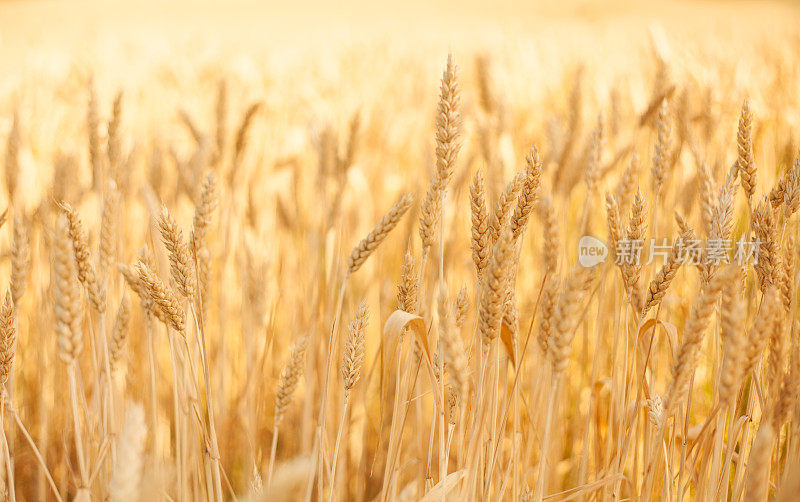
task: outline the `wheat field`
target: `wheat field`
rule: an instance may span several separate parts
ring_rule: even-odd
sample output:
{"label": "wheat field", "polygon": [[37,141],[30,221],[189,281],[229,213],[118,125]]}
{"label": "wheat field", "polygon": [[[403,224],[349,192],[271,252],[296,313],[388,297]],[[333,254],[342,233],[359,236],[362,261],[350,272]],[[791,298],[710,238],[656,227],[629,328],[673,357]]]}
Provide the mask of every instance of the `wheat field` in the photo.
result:
{"label": "wheat field", "polygon": [[293,6],[253,2],[106,2],[0,1],[0,380],[0,491],[4,500],[335,501],[799,500],[800,494],[800,320],[798,313],[800,215],[800,9],[788,2],[517,2],[408,2],[400,7],[348,0],[335,5],[309,0]]}

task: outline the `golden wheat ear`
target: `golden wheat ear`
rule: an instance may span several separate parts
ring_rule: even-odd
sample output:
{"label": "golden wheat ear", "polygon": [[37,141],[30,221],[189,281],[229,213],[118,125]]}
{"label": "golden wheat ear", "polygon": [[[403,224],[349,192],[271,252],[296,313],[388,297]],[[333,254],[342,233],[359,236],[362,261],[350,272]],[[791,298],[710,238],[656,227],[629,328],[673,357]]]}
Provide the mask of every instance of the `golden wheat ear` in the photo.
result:
{"label": "golden wheat ear", "polygon": [[13,302],[15,306],[19,304],[27,288],[30,272],[31,258],[29,232],[28,224],[21,215],[15,213],[13,228],[13,236],[11,252],[11,269],[10,284]]}
{"label": "golden wheat ear", "polygon": [[179,293],[186,298],[193,298],[196,287],[196,278],[192,260],[190,254],[189,249],[183,238],[183,234],[179,227],[166,208],[162,206],[161,212],[158,223],[163,242],[169,254],[171,278],[177,286]]}
{"label": "golden wheat ear", "polygon": [[754,196],[757,179],[755,162],[753,155],[752,132],[752,114],[749,100],[745,100],[742,106],[738,127],[737,136],[737,145],[738,149],[737,166],[742,188],[749,201]]}
{"label": "golden wheat ear", "polygon": [[10,377],[15,353],[16,331],[16,313],[13,302],[11,293],[9,291],[6,295],[0,308],[0,389],[4,386]]}
{"label": "golden wheat ear", "polygon": [[142,285],[142,291],[147,295],[149,300],[160,310],[167,325],[178,332],[184,334],[186,315],[184,310],[176,296],[150,268],[144,263],[140,261],[135,267],[138,279]]}
{"label": "golden wheat ear", "polygon": [[63,215],[58,217],[54,239],[53,270],[54,276],[52,281],[55,319],[55,327],[60,359],[66,363],[72,362],[81,353],[83,346],[83,340],[81,324],[82,318],[82,305],[78,280],[78,274],[73,249],[73,242],[70,236],[70,227],[67,217]]}
{"label": "golden wheat ear", "polygon": [[106,304],[106,293],[99,281],[92,260],[87,234],[80,217],[76,210],[69,204],[61,201],[60,205],[68,222],[68,234],[73,246],[75,261],[77,268],[78,278],[86,291],[91,304],[101,314],[105,312]]}
{"label": "golden wheat ear", "polygon": [[402,217],[410,207],[413,199],[409,193],[401,197],[388,212],[372,230],[352,251],[348,261],[348,275],[357,271],[394,228],[396,227]]}

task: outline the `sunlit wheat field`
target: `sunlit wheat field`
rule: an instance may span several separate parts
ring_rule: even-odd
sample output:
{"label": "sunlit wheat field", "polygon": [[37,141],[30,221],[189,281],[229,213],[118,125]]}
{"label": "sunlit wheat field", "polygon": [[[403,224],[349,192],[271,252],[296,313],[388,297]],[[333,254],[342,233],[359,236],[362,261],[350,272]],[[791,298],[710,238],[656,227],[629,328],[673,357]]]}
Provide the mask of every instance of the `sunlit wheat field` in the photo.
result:
{"label": "sunlit wheat field", "polygon": [[0,1],[0,491],[4,501],[223,501],[794,501],[800,499],[800,322],[797,299],[800,219],[800,10],[792,2],[499,2],[324,2],[107,2]]}

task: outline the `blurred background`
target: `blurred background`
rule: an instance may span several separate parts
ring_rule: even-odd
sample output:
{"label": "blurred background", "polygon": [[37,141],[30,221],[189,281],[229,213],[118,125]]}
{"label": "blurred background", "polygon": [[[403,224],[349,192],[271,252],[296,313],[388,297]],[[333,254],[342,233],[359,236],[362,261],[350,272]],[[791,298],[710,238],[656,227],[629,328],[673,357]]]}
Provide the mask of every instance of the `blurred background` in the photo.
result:
{"label": "blurred background", "polygon": [[[49,117],[41,126],[61,132],[71,129],[55,122],[49,99],[82,108],[85,84],[92,77],[101,102],[110,102],[119,90],[138,106],[125,112],[132,129],[158,131],[168,126],[179,127],[176,109],[188,109],[202,122],[211,122],[218,77],[223,76],[235,90],[232,99],[242,106],[258,98],[264,101],[271,116],[299,126],[298,135],[284,134],[279,149],[300,147],[295,142],[313,122],[332,122],[341,129],[357,108],[372,109],[377,102],[394,111],[390,119],[398,127],[417,122],[421,106],[432,120],[437,80],[446,54],[452,51],[466,73],[475,71],[465,64],[479,56],[491,62],[492,79],[505,102],[515,103],[517,115],[528,113],[541,100],[550,98],[571,81],[570,73],[580,66],[592,82],[589,94],[604,102],[611,88],[623,81],[635,108],[645,107],[650,96],[648,72],[630,70],[653,65],[654,56],[665,61],[675,75],[688,75],[700,87],[719,84],[717,73],[724,67],[727,81],[742,93],[749,77],[764,71],[760,65],[786,60],[798,38],[795,28],[800,15],[797,2],[703,1],[501,1],[497,2],[408,0],[398,4],[362,0],[285,2],[236,0],[226,2],[154,1],[125,2],[40,0],[32,1],[0,0],[0,137],[10,130],[13,107],[29,108],[30,116]],[[770,63],[762,58],[767,40],[786,39],[784,55],[769,46]],[[52,144],[44,143],[37,157],[53,158]],[[422,140],[431,123],[420,130]]]}
{"label": "blurred background", "polygon": [[231,48],[245,58],[281,53],[289,57],[356,44],[383,42],[395,48],[422,45],[439,53],[448,48],[457,50],[482,46],[488,42],[510,44],[534,43],[541,51],[558,41],[560,51],[571,47],[586,50],[583,39],[591,36],[598,54],[585,54],[586,59],[603,55],[609,65],[619,58],[630,58],[635,43],[656,25],[674,37],[712,35],[722,43],[736,43],[736,34],[753,30],[780,32],[797,22],[797,2],[755,1],[658,1],[615,0],[594,2],[584,0],[542,1],[501,0],[493,3],[479,0],[447,1],[408,0],[400,3],[359,0],[336,1],[304,0],[293,2],[238,0],[223,2],[199,1],[166,1],[112,2],[89,0],[62,1],[52,0],[28,1],[0,0],[0,57],[3,63],[3,78],[38,65],[66,64],[58,58],[87,60],[108,64],[110,60],[142,63],[145,58],[153,62],[168,61],[172,51],[190,47],[188,59],[207,59]]}

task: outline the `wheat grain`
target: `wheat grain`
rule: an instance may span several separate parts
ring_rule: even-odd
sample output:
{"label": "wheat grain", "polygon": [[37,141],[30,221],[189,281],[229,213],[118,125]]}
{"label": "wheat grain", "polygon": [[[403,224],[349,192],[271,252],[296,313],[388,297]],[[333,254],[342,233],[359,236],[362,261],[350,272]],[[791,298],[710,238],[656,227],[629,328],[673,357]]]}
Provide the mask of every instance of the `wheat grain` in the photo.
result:
{"label": "wheat grain", "polygon": [[667,165],[667,153],[670,148],[670,139],[671,131],[668,114],[669,110],[667,100],[663,99],[659,105],[656,123],[657,133],[657,140],[654,149],[653,158],[652,173],[656,198],[662,192]]}
{"label": "wheat grain", "polygon": [[110,351],[110,366],[113,371],[121,359],[128,334],[128,326],[130,319],[130,301],[126,294],[120,302],[117,312],[111,336]]}
{"label": "wheat grain", "polygon": [[305,360],[308,343],[308,338],[304,336],[297,340],[291,350],[289,358],[281,374],[275,398],[274,423],[276,428],[281,423],[291,402],[294,393],[303,375],[305,367]]}
{"label": "wheat grain", "polygon": [[88,86],[88,96],[86,122],[88,133],[88,147],[90,162],[92,169],[92,183],[95,188],[102,187],[105,173],[105,166],[102,148],[102,143],[99,129],[100,125],[99,106],[94,80],[90,79]]}
{"label": "wheat grain", "polygon": [[234,152],[233,156],[235,164],[239,163],[248,143],[250,129],[251,129],[255,116],[262,107],[262,102],[255,102],[249,106],[245,112],[235,135]]}
{"label": "wheat grain", "polygon": [[600,165],[602,154],[603,132],[603,117],[601,113],[597,120],[597,124],[591,135],[587,149],[588,149],[586,156],[587,160],[584,172],[584,180],[586,184],[588,195],[595,192],[599,183],[600,171]]}
{"label": "wheat grain", "polygon": [[11,250],[11,264],[10,287],[14,305],[18,305],[24,294],[27,286],[30,269],[30,248],[27,222],[19,215],[14,215],[13,238]]}
{"label": "wheat grain", "polygon": [[631,203],[638,185],[639,161],[638,153],[634,152],[631,157],[630,162],[620,181],[615,189],[614,195],[619,207],[628,207]]}
{"label": "wheat grain", "polygon": [[526,177],[525,172],[520,172],[515,175],[512,181],[508,183],[495,204],[495,208],[492,214],[489,225],[490,242],[491,246],[499,240],[502,229],[506,224],[511,216],[511,208],[514,201],[518,197],[524,181]]}
{"label": "wheat grain", "polygon": [[461,119],[459,112],[460,99],[457,81],[457,69],[452,54],[449,53],[445,69],[442,75],[436,122],[436,188],[439,192],[444,190],[452,177],[455,163],[460,148],[459,139],[459,132]]}
{"label": "wheat grain", "polygon": [[121,129],[122,112],[123,94],[120,90],[116,95],[112,107],[112,114],[107,127],[107,145],[106,149],[109,168],[114,179],[118,179],[122,160],[122,141],[120,127]]}
{"label": "wheat grain", "polygon": [[177,298],[171,290],[165,286],[163,282],[144,262],[140,261],[135,267],[136,272],[139,280],[142,285],[142,292],[146,292],[148,298],[153,304],[155,308],[159,309],[163,316],[162,321],[166,320],[165,324],[178,332],[183,333],[185,326],[186,315],[184,310]]}
{"label": "wheat grain", "polygon": [[713,277],[703,286],[694,303],[684,329],[684,337],[671,370],[671,379],[664,403],[665,412],[667,417],[671,416],[683,401],[689,390],[689,386],[696,367],[700,348],[707,327],[714,310],[714,306],[718,299],[722,286],[729,278],[724,275],[718,275]]}
{"label": "wheat grain", "polygon": [[405,254],[402,263],[400,281],[398,285],[397,300],[398,308],[407,312],[412,313],[416,312],[417,296],[417,288],[418,280],[413,257],[409,249]]}
{"label": "wheat grain", "polygon": [[99,246],[99,263],[102,275],[106,275],[110,267],[116,260],[117,238],[116,228],[118,217],[118,213],[119,195],[115,183],[110,181],[106,189],[102,207]]}
{"label": "wheat grain", "polygon": [[[641,316],[643,318],[649,310],[658,306],[666,293],[677,272],[684,260],[683,256],[685,247],[689,243],[694,240],[694,234],[691,229],[681,230],[679,238],[672,246],[664,264],[655,277],[651,282],[647,292]],[[677,218],[682,218],[678,214]]]}
{"label": "wheat grain", "polygon": [[105,312],[105,292],[98,280],[90,254],[87,236],[79,215],[68,203],[64,202],[60,204],[68,221],[68,229],[70,240],[71,238],[77,268],[78,278],[86,290],[89,299],[93,307],[100,313]]}
{"label": "wheat grain", "polygon": [[409,208],[413,199],[411,195],[407,194],[402,196],[362,241],[354,248],[349,257],[347,270],[349,275],[356,272],[363,264],[397,224],[402,217]]}
{"label": "wheat grain", "polygon": [[730,280],[723,285],[721,297],[722,301],[720,312],[720,335],[722,342],[723,360],[719,380],[719,388],[718,392],[720,404],[724,406],[732,405],[743,375],[744,363],[744,353],[746,341],[744,336],[745,308],[745,302],[738,291],[740,285],[736,282]]}
{"label": "wheat grain", "polygon": [[16,313],[11,294],[12,293],[8,292],[0,309],[0,387],[6,384],[11,374],[15,352],[16,332]]}
{"label": "wheat grain", "polygon": [[794,407],[796,407],[800,393],[800,321],[795,320],[794,324],[791,330],[791,338],[789,350],[789,366],[788,370],[782,377],[780,387],[774,400],[774,410],[772,414],[772,424],[775,429],[780,429],[789,418]]}
{"label": "wheat grain", "polygon": [[575,328],[579,318],[579,311],[590,269],[579,268],[572,271],[564,284],[561,294],[556,305],[552,320],[552,332],[547,345],[549,357],[555,373],[559,374],[565,371],[568,363],[568,359],[571,353],[571,344],[575,334]]}
{"label": "wheat grain", "polygon": [[10,201],[14,201],[16,196],[19,172],[20,171],[19,158],[21,143],[20,123],[18,111],[15,111],[13,116],[11,129],[7,138],[4,162],[6,190]]}
{"label": "wheat grain", "polygon": [[756,169],[753,155],[752,134],[752,115],[749,100],[745,100],[742,107],[737,134],[737,145],[738,149],[737,166],[743,190],[748,199],[752,199],[757,181]]}
{"label": "wheat grain", "polygon": [[479,311],[478,328],[485,345],[487,345],[498,336],[503,313],[503,308],[508,284],[507,279],[513,252],[513,235],[507,227],[502,233],[500,239],[495,243],[490,264],[487,268],[482,293]]}
{"label": "wheat grain", "polygon": [[436,234],[436,228],[441,216],[441,194],[436,188],[436,183],[434,180],[430,185],[421,208],[421,215],[419,219],[420,226],[419,231],[420,238],[424,255],[428,255],[433,244]]}
{"label": "wheat grain", "polygon": [[775,283],[776,272],[778,265],[779,256],[776,254],[778,250],[776,246],[776,233],[777,231],[775,217],[772,209],[767,199],[763,199],[758,205],[753,214],[752,225],[758,247],[758,260],[753,266],[758,276],[760,289],[764,292]]}
{"label": "wheat grain", "polygon": [[195,209],[191,242],[195,253],[206,245],[206,236],[212,221],[213,214],[218,204],[217,185],[216,175],[214,171],[210,171],[203,183],[201,190],[200,201]]}
{"label": "wheat grain", "polygon": [[556,275],[547,277],[544,286],[541,303],[541,318],[537,340],[544,355],[547,353],[551,338],[553,335],[553,315],[555,311],[558,299],[560,288],[560,278]]}
{"label": "wheat grain", "polygon": [[542,163],[539,157],[538,151],[534,145],[531,149],[526,159],[526,164],[525,176],[518,200],[517,205],[511,218],[511,229],[515,240],[518,239],[527,224],[530,213],[533,209],[538,197],[539,184],[542,168]]}
{"label": "wheat grain", "polygon": [[342,373],[345,396],[349,394],[360,378],[361,374],[361,368],[364,357],[366,328],[369,312],[365,301],[362,301],[359,306],[354,319],[350,324],[348,337],[344,348],[341,373]]}
{"label": "wheat grain", "polygon": [[168,251],[169,256],[171,276],[180,294],[187,298],[193,298],[196,286],[196,277],[189,250],[186,243],[184,241],[182,232],[166,208],[162,207],[158,222],[163,242]]}
{"label": "wheat grain", "polygon": [[489,262],[491,254],[491,249],[489,241],[489,218],[486,200],[484,176],[481,171],[477,171],[474,176],[470,189],[470,198],[472,226],[471,241],[472,257],[475,265],[478,277],[481,277]]}
{"label": "wheat grain", "polygon": [[460,289],[456,298],[453,303],[453,310],[454,322],[456,329],[460,329],[463,325],[467,317],[470,305],[466,286],[464,286]]}
{"label": "wheat grain", "polygon": [[779,297],[777,292],[774,288],[770,288],[764,294],[762,303],[757,313],[752,327],[749,334],[747,348],[745,353],[746,359],[745,358],[744,374],[748,374],[754,369],[760,358],[766,344],[775,329],[779,306]]}
{"label": "wheat grain", "polygon": [[53,291],[55,322],[55,329],[59,351],[59,356],[63,362],[69,364],[79,355],[83,347],[83,341],[81,324],[82,312],[78,279],[73,248],[73,242],[70,236],[70,226],[66,216],[62,215],[57,220],[54,239],[53,272],[52,287]]}

